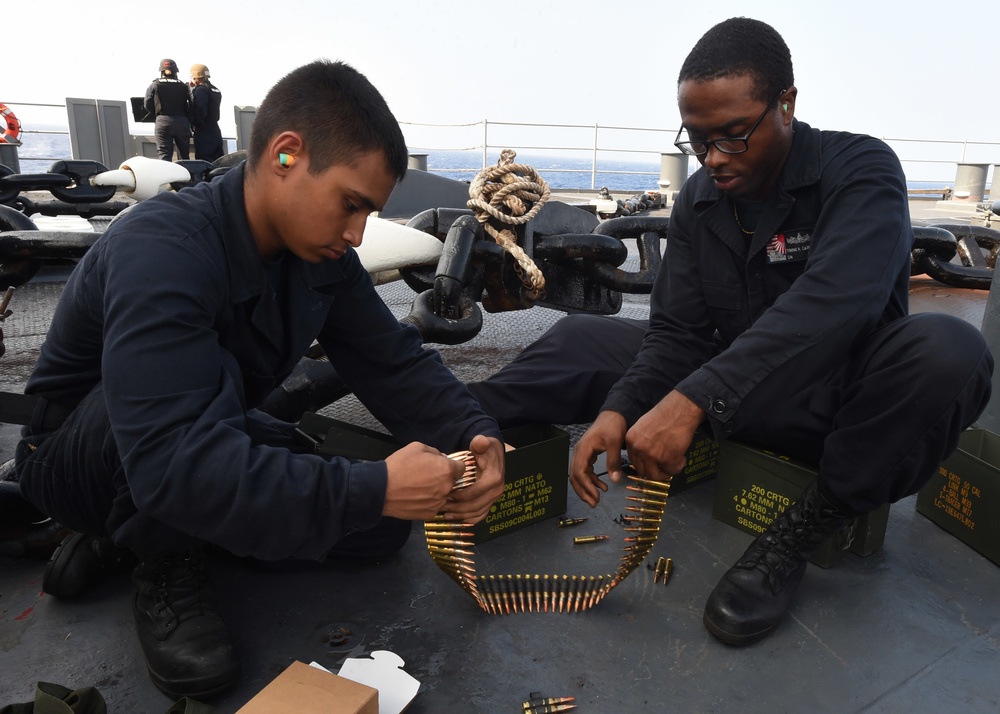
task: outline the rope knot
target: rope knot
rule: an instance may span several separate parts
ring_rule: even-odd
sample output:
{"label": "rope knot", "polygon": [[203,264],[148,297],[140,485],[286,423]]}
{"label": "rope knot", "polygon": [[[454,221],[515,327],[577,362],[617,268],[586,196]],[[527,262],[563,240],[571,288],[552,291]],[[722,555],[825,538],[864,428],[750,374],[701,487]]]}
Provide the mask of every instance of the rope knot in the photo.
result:
{"label": "rope knot", "polygon": [[545,280],[539,268],[517,243],[515,233],[511,227],[525,224],[536,216],[550,196],[550,188],[531,166],[513,163],[517,153],[510,149],[503,149],[496,166],[483,169],[472,182],[469,189],[470,199],[467,204],[487,233],[515,259],[515,269],[527,291],[530,299],[537,300],[544,296]]}

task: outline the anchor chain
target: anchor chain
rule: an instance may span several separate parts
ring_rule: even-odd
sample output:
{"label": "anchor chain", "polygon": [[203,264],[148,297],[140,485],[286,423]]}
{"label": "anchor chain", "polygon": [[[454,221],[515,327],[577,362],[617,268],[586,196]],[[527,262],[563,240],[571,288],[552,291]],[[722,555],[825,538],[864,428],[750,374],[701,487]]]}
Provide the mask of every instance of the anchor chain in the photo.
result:
{"label": "anchor chain", "polygon": [[528,165],[514,163],[516,152],[510,149],[504,149],[496,166],[483,169],[469,186],[470,199],[467,204],[488,234],[515,259],[515,271],[527,290],[529,299],[538,300],[544,296],[545,278],[540,269],[517,242],[517,238],[510,226],[523,225],[535,217],[549,198],[551,192],[547,183]]}
{"label": "anchor chain", "polygon": [[[119,189],[128,189],[128,185],[100,185],[96,179],[103,174],[109,174],[109,169],[99,162],[90,160],[59,160],[50,165],[48,172],[21,174],[16,173],[8,166],[0,164],[0,204],[8,205],[16,209],[35,208],[39,212],[50,211],[44,215],[78,213],[77,209],[60,205],[58,201],[70,204],[101,204],[110,201]],[[208,180],[228,170],[227,166],[217,166],[210,162],[199,160],[174,161],[191,175],[189,180],[169,184],[176,190]],[[45,204],[36,203],[19,194],[28,191],[49,191],[57,201],[47,208],[39,208]],[[121,202],[116,202],[115,207],[121,209]],[[108,211],[94,215],[109,215]]]}
{"label": "anchor chain", "polygon": [[666,241],[669,224],[669,217],[637,216],[611,219],[601,224],[594,230],[595,234],[612,236],[623,243],[628,239],[636,240],[640,264],[638,271],[626,271],[606,263],[593,262],[588,267],[588,272],[598,284],[628,293],[645,294],[651,293],[654,280],[662,264],[662,245]]}
{"label": "anchor chain", "polygon": [[[554,215],[543,212],[536,225],[542,232],[532,233],[533,261],[545,272],[546,294],[541,304],[554,309],[595,314],[614,314],[621,308],[621,293],[649,294],[662,261],[662,248],[667,237],[669,218],[648,216],[621,217],[592,225],[585,220],[573,223],[584,211],[554,202],[545,211],[557,209]],[[418,296],[402,322],[417,326],[427,343],[458,344],[474,337],[482,327],[482,317],[475,303],[480,302],[491,312],[512,311],[533,306],[522,301],[523,286],[518,275],[511,275],[512,281],[502,277],[505,254],[503,247],[487,238],[484,228],[470,210],[441,208],[423,211],[406,225],[433,235],[445,243],[436,269],[426,266],[400,269],[401,277]],[[639,262],[637,271],[621,268],[628,258],[630,241],[635,239]]]}
{"label": "anchor chain", "polygon": [[[0,289],[24,284],[36,274],[44,261],[79,260],[99,236],[99,232],[39,230],[28,217],[35,214],[50,216],[72,215],[87,219],[117,216],[137,202],[154,195],[166,185],[175,190],[209,180],[232,168],[221,160],[215,163],[199,160],[188,160],[166,163],[143,157],[132,157],[117,170],[110,171],[100,162],[89,160],[58,160],[51,164],[48,172],[17,174],[10,167],[0,164]],[[30,191],[48,191],[54,198],[50,200],[38,200],[26,194]],[[119,190],[127,194],[127,200],[111,200]]]}
{"label": "anchor chain", "polygon": [[[914,242],[911,252],[911,276],[925,274],[941,283],[954,287],[990,290],[1000,246],[1000,231],[982,226],[955,224],[938,224],[930,226],[913,226]],[[961,263],[951,262],[957,256]]]}
{"label": "anchor chain", "polygon": [[98,162],[86,160],[64,160],[53,163],[48,173],[24,174],[16,174],[8,166],[0,165],[0,203],[10,203],[23,191],[49,191],[55,198],[71,203],[103,202],[112,198],[116,191],[115,187],[94,187],[89,180],[108,169]]}

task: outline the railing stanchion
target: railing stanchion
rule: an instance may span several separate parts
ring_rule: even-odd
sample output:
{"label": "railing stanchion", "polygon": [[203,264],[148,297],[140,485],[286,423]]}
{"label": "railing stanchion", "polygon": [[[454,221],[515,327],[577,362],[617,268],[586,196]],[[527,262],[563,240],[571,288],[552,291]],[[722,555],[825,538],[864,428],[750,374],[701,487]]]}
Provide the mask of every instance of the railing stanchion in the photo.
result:
{"label": "railing stanchion", "polygon": [[488,120],[484,118],[483,123],[483,143],[482,164],[481,169],[486,169],[488,158]]}
{"label": "railing stanchion", "polygon": [[596,170],[597,160],[598,138],[598,129],[599,125],[595,123],[594,130],[594,137],[592,157],[591,182],[591,190],[596,190]]}

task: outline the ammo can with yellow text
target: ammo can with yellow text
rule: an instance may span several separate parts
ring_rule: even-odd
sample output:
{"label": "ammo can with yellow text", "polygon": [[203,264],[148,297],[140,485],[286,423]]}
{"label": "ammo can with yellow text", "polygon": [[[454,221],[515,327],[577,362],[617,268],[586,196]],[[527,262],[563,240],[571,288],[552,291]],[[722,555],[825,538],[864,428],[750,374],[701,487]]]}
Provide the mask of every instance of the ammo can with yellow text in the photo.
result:
{"label": "ammo can with yellow text", "polygon": [[[786,507],[797,500],[806,486],[817,478],[817,471],[811,466],[787,456],[727,440],[720,447],[713,515],[716,519],[755,535],[761,534]],[[870,513],[860,516],[844,531],[830,537],[809,561],[822,567],[829,567],[839,560],[846,550],[862,556],[870,555],[882,546],[888,520],[889,508],[888,504]]]}
{"label": "ammo can with yellow text", "polygon": [[917,511],[995,563],[1000,565],[1000,436],[989,431],[975,428],[965,431],[960,438],[958,450],[941,464],[938,470],[918,493],[916,507]]}

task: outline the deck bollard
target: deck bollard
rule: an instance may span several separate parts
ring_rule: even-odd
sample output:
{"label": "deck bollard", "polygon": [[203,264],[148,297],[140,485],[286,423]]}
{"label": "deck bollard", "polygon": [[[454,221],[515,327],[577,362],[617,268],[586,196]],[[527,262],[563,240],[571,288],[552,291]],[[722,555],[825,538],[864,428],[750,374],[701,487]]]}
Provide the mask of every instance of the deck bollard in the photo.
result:
{"label": "deck bollard", "polygon": [[958,163],[955,184],[952,200],[961,200],[973,203],[982,202],[985,189],[987,173],[990,164]]}
{"label": "deck bollard", "polygon": [[668,205],[672,204],[672,200],[688,177],[688,155],[681,153],[660,153],[660,174],[659,183],[660,191]]}
{"label": "deck bollard", "polygon": [[426,172],[428,167],[428,154],[424,153],[409,153],[407,161],[407,169],[414,169]]}

